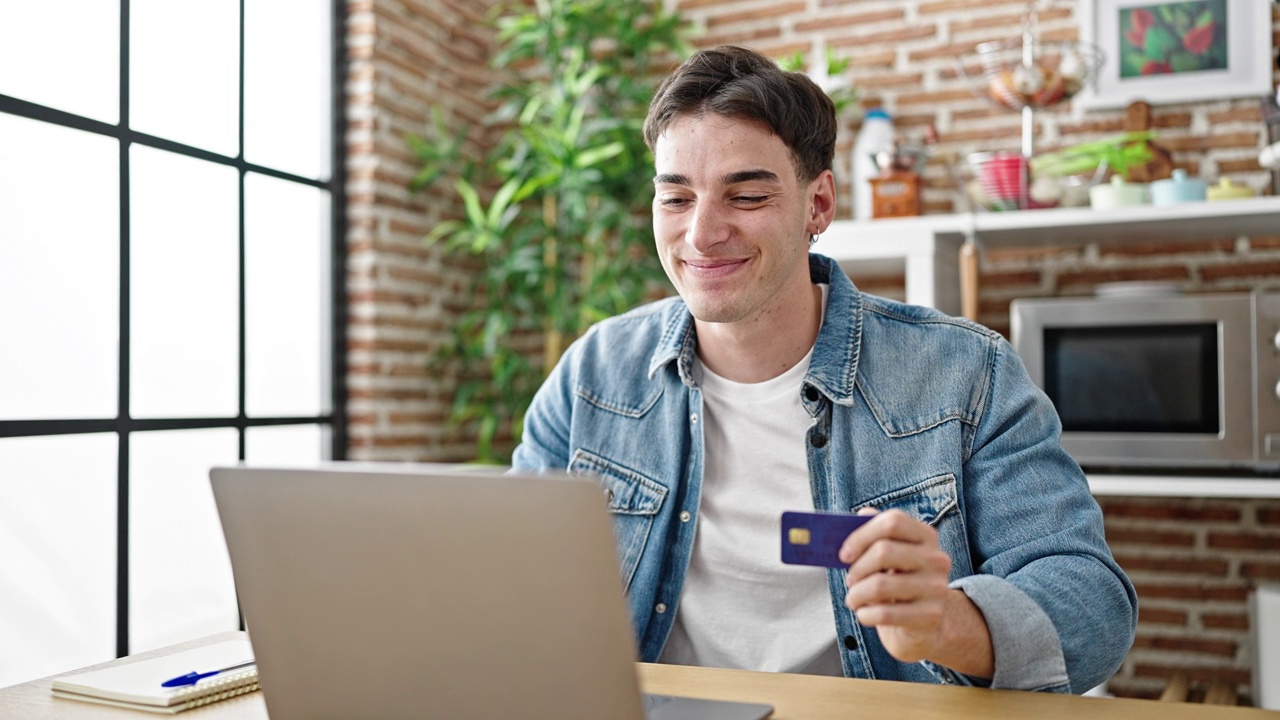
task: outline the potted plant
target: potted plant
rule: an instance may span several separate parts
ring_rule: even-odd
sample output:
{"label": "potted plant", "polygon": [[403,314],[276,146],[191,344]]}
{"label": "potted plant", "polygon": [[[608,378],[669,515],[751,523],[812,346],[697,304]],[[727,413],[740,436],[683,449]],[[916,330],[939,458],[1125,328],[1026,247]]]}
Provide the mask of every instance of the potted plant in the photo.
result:
{"label": "potted plant", "polygon": [[[450,419],[470,426],[476,434],[478,460],[504,462],[509,451],[494,444],[507,421],[513,437],[520,437],[523,416],[535,391],[569,342],[596,321],[636,306],[663,281],[648,214],[652,198],[652,158],[643,141],[641,126],[658,79],[651,69],[685,56],[684,23],[657,0],[540,0],[500,7],[494,16],[500,47],[492,62],[504,78],[493,94],[502,104],[490,120],[499,131],[499,139],[483,157],[468,157],[460,134],[450,138],[438,113],[432,135],[408,138],[423,166],[411,186],[452,194],[464,210],[462,217],[441,222],[425,239],[451,253],[473,256],[482,261],[473,281],[475,304],[456,320],[452,342],[436,353],[435,362],[452,364],[460,377]],[[541,369],[525,350],[530,334],[542,336]]]}
{"label": "potted plant", "polygon": [[1153,130],[1127,132],[1100,140],[1075,144],[1058,150],[1037,155],[1031,159],[1029,165],[1032,180],[1029,193],[1032,199],[1039,202],[1073,206],[1089,204],[1089,188],[1101,182],[1108,174],[1125,175],[1130,168],[1143,165],[1153,158],[1149,143],[1156,135]]}

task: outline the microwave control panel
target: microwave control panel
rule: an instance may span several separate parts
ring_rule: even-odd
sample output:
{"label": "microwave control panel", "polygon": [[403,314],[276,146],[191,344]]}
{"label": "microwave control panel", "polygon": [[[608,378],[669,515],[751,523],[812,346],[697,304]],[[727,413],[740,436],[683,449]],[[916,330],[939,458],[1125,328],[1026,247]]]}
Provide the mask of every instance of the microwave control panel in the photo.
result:
{"label": "microwave control panel", "polygon": [[1255,378],[1258,401],[1255,409],[1257,428],[1255,435],[1261,445],[1257,449],[1260,459],[1271,460],[1280,459],[1280,293],[1259,293],[1254,293],[1256,326],[1255,337]]}

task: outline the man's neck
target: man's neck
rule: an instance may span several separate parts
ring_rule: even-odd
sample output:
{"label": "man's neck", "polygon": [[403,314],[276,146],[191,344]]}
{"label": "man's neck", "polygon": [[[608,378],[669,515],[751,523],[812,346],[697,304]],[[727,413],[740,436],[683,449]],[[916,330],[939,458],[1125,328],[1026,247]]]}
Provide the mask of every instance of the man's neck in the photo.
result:
{"label": "man's neck", "polygon": [[822,288],[810,283],[807,293],[800,295],[796,303],[760,316],[734,323],[712,323],[695,320],[699,358],[705,367],[721,377],[740,383],[758,383],[777,377],[793,367],[805,357],[812,348],[819,332],[822,316]]}

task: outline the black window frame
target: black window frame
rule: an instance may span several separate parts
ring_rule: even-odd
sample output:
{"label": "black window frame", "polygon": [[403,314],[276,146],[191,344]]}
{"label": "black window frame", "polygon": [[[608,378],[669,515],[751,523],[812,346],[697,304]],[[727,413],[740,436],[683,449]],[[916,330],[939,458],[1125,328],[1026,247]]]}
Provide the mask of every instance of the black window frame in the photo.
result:
{"label": "black window frame", "polygon": [[[245,0],[239,1],[239,151],[234,158],[132,130],[129,126],[129,13],[130,0],[120,0],[119,122],[115,125],[1,94],[0,112],[115,139],[119,146],[120,239],[119,382],[116,418],[96,419],[0,420],[0,438],[31,437],[94,433],[116,433],[118,445],[117,487],[116,656],[130,655],[129,598],[129,440],[132,433],[161,430],[236,428],[239,440],[239,460],[245,460],[247,427],[318,425],[329,427],[331,459],[346,459],[348,444],[346,417],[347,321],[346,282],[346,100],[345,83],[348,67],[345,32],[347,15],[344,0],[329,0],[332,25],[330,58],[331,152],[329,180],[315,180],[244,161],[245,110]],[[238,412],[234,418],[188,418],[134,419],[127,414],[130,385],[130,174],[129,148],[133,143],[237,169],[238,175],[238,293],[239,297]],[[330,192],[330,289],[332,306],[330,336],[330,412],[316,416],[248,418],[245,412],[246,393],[245,228],[245,177],[252,172]]]}

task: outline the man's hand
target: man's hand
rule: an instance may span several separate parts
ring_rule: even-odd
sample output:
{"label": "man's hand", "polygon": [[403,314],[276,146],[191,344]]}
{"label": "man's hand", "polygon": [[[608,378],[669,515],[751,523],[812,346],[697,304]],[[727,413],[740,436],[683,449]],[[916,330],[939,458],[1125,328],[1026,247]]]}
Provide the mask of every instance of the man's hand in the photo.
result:
{"label": "man's hand", "polygon": [[990,678],[994,668],[990,636],[981,613],[962,591],[947,588],[951,560],[940,547],[935,529],[897,509],[879,513],[873,509],[865,509],[858,513],[879,515],[848,536],[840,549],[839,558],[851,565],[846,577],[846,606],[855,612],[859,624],[876,628],[881,641],[888,652],[905,663],[927,659],[963,673]]}

